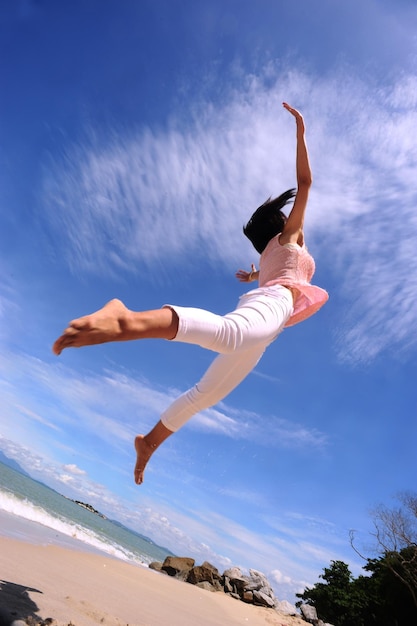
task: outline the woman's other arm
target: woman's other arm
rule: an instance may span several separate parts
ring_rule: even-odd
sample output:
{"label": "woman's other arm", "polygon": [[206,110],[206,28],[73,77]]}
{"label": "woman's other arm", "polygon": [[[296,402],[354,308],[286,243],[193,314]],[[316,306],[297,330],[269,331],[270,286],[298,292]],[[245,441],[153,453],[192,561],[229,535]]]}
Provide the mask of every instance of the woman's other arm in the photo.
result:
{"label": "woman's other arm", "polygon": [[296,135],[297,139],[296,158],[297,192],[295,199],[294,204],[280,238],[280,244],[291,243],[298,243],[302,246],[303,240],[303,227],[309,192],[312,182],[312,176],[305,137],[305,126],[303,118],[299,111],[293,108],[286,103],[283,103],[284,108],[292,114],[296,121]]}
{"label": "woman's other arm", "polygon": [[238,270],[235,275],[237,279],[241,282],[251,282],[259,279],[259,272],[260,271],[256,270],[254,263],[251,266],[251,270],[252,271],[248,272],[244,270]]}

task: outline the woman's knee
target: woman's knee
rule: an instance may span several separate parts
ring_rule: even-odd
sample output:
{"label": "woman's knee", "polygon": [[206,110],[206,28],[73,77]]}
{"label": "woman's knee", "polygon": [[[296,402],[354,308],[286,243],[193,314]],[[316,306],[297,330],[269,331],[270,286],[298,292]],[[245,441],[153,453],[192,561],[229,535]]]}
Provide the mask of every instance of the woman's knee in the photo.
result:
{"label": "woman's knee", "polygon": [[179,326],[179,317],[176,311],[172,307],[166,306],[161,309],[163,311],[167,311],[169,316],[168,319],[168,325],[167,329],[168,335],[167,339],[172,340],[176,338],[178,332]]}
{"label": "woman's knee", "polygon": [[174,310],[165,307],[160,309],[146,311],[134,314],[135,318],[133,324],[140,338],[161,338],[170,340],[175,338],[178,331],[179,321],[178,316]]}

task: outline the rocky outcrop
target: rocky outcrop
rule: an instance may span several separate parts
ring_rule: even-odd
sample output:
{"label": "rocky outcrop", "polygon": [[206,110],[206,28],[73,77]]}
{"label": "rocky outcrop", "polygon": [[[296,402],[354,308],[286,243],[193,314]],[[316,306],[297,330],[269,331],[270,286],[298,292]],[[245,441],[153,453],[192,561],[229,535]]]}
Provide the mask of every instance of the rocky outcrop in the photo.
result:
{"label": "rocky outcrop", "polygon": [[104,519],[107,519],[105,515],[101,513],[97,510],[91,505],[77,500],[73,500],[71,501],[75,503],[81,507],[95,514]]}
{"label": "rocky outcrop", "polygon": [[272,588],[264,574],[256,570],[250,569],[249,576],[243,574],[240,568],[236,567],[229,568],[221,575],[216,567],[206,561],[201,565],[195,565],[195,560],[185,557],[179,557],[169,556],[163,563],[154,562],[149,565],[151,569],[161,572],[209,591],[221,591],[241,601],[259,606],[271,608],[287,614],[297,614],[296,608],[285,602],[285,610],[281,611],[280,603],[275,596]]}
{"label": "rocky outcrop", "polygon": [[304,603],[300,608],[301,616],[295,607],[286,601],[278,601],[268,580],[264,574],[254,569],[249,569],[249,575],[245,575],[239,567],[233,567],[226,569],[221,575],[217,568],[206,561],[201,565],[195,565],[194,558],[169,556],[162,562],[152,562],[148,567],[154,570],[194,585],[202,589],[213,592],[218,591],[225,593],[240,601],[258,606],[269,608],[286,615],[297,615],[314,626],[332,626],[319,619],[315,607]]}
{"label": "rocky outcrop", "polygon": [[235,567],[225,571],[223,575],[223,585],[225,592],[242,601],[249,603],[272,608],[276,606],[277,600],[271,587],[265,575],[255,570],[249,570],[249,576],[244,576],[239,568]]}

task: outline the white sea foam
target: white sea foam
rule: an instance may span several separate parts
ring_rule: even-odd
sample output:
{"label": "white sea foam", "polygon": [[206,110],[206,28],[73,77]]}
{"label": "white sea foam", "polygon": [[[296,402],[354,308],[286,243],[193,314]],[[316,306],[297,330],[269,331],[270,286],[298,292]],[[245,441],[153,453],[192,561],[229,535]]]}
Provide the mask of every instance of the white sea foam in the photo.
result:
{"label": "white sea foam", "polygon": [[138,565],[146,566],[145,562],[132,552],[89,529],[68,519],[55,516],[51,514],[43,508],[25,499],[20,498],[9,492],[0,489],[0,510],[22,519],[38,524],[48,529],[54,530],[64,536],[80,542],[98,551],[118,559],[134,563]]}

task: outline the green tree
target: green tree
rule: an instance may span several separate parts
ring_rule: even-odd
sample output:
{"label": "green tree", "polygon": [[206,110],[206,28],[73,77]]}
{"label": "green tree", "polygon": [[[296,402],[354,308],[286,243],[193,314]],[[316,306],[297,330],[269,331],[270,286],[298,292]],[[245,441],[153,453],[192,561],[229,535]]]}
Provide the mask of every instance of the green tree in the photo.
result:
{"label": "green tree", "polygon": [[[403,564],[407,562],[407,571],[409,571],[409,563],[414,561],[415,556],[413,548],[409,547],[397,552],[391,552],[378,559],[369,560],[363,569],[371,573],[369,580],[372,584],[373,593],[378,601],[368,606],[368,614],[376,616],[376,626],[410,626],[410,624],[417,624],[417,609],[408,585],[404,584],[404,579],[407,575],[404,571]],[[400,571],[400,577],[395,573]]]}
{"label": "green tree", "polygon": [[417,496],[410,494],[402,494],[399,498],[402,506],[395,508],[379,507],[374,513],[375,536],[377,540],[379,549],[383,554],[383,563],[399,581],[401,581],[407,589],[417,610]]}
{"label": "green tree", "polygon": [[302,600],[297,603],[298,608],[304,603],[312,605],[316,608],[319,618],[336,626],[368,626],[363,619],[364,610],[367,604],[367,599],[364,586],[355,585],[354,580],[347,564],[341,561],[331,561],[330,568],[324,568],[324,573],[320,576],[325,582],[319,582],[312,588],[308,588],[301,594],[296,595]]}
{"label": "green tree", "polygon": [[387,568],[390,573],[387,577],[391,582],[391,586],[397,589],[396,597],[404,596],[404,592],[400,593],[398,583],[402,584],[406,590],[405,601],[407,606],[411,600],[417,612],[417,495],[409,493],[403,493],[398,496],[399,506],[395,507],[389,507],[381,505],[374,510],[372,516],[375,530],[373,535],[376,540],[376,551],[379,555],[379,559],[369,559],[362,555],[355,545],[353,532],[351,532],[351,544],[356,553],[368,563],[364,568],[371,572],[374,563],[379,563],[377,574],[381,578],[379,566]]}
{"label": "green tree", "polygon": [[324,573],[320,577],[326,582],[320,582],[311,588],[306,588],[302,594],[296,594],[302,600],[297,603],[297,607],[306,602],[316,608],[319,618],[336,626],[410,626],[417,623],[417,610],[413,602],[413,598],[403,580],[403,572],[399,578],[394,572],[397,570],[402,571],[403,562],[414,562],[412,548],[405,548],[398,553],[392,552],[377,559],[369,559],[364,569],[369,575],[362,575],[354,580],[347,565],[340,561],[332,561],[329,568],[324,568]]}
{"label": "green tree", "polygon": [[370,559],[362,555],[354,544],[354,536],[351,532],[351,544],[354,549],[365,562],[364,569],[368,574],[354,579],[347,565],[341,561],[331,561],[329,568],[324,568],[324,572],[320,577],[325,582],[319,582],[311,588],[306,588],[302,594],[296,594],[300,599],[296,606],[306,603],[315,607],[319,618],[336,626],[410,626],[417,623],[417,495],[407,493],[399,496],[400,506],[393,508],[381,506],[373,511],[374,534],[377,558]]}

